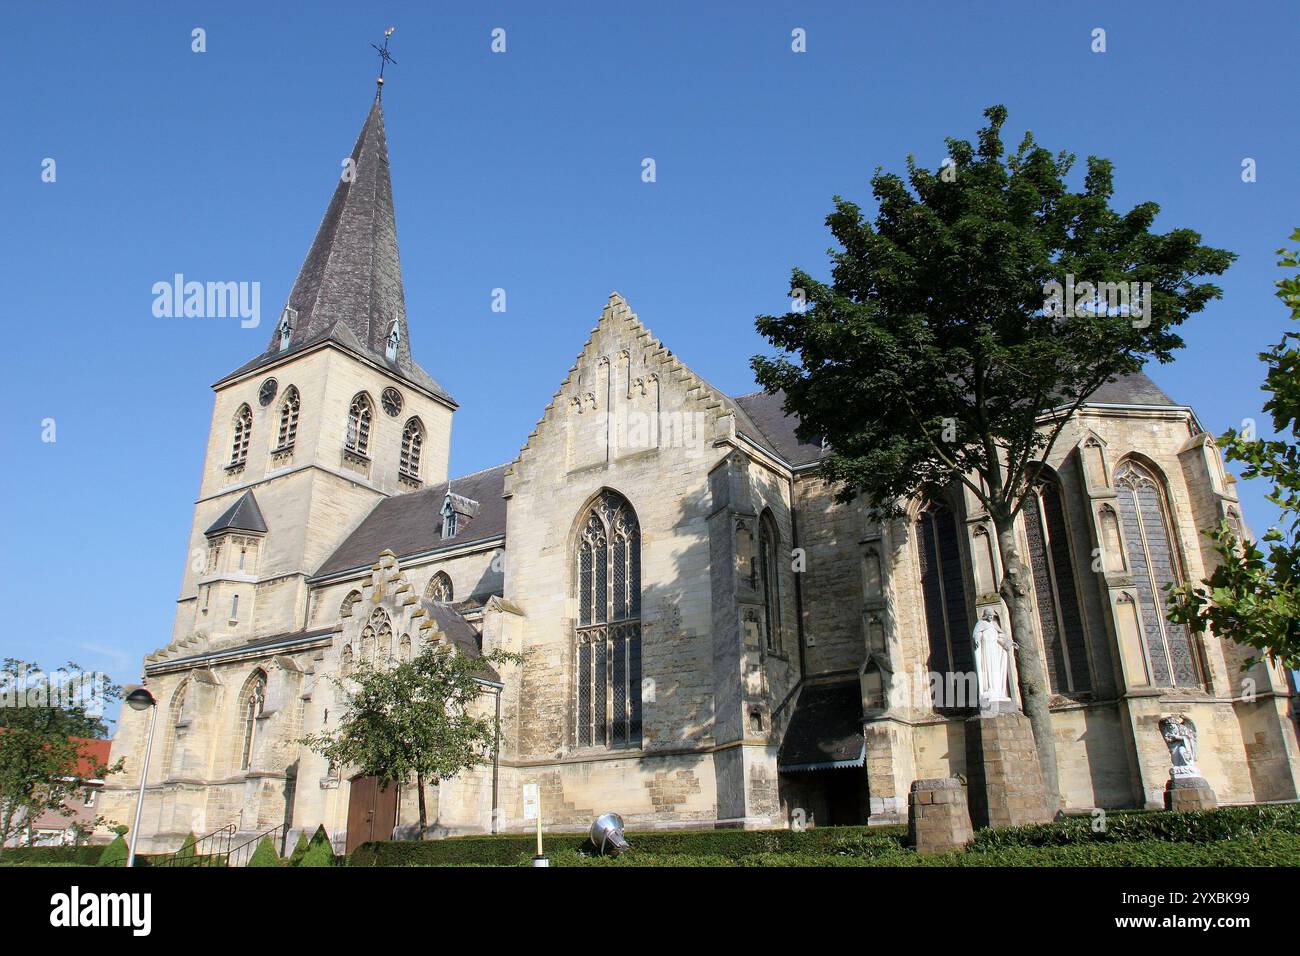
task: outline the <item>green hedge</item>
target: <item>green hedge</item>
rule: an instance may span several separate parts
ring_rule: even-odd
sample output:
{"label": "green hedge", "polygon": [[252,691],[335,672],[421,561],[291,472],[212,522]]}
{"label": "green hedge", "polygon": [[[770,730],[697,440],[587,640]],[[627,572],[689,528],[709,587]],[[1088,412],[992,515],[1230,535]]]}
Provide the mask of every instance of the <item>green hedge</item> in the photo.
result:
{"label": "green hedge", "polygon": [[[626,856],[689,856],[714,857],[735,863],[756,855],[804,853],[821,856],[868,855],[901,851],[904,832],[902,827],[821,827],[798,832],[790,830],[754,831],[719,829],[696,831],[663,831],[627,834],[633,850]],[[350,866],[439,866],[472,865],[505,866],[526,863],[536,851],[535,835],[513,835],[464,837],[433,841],[382,841],[363,844],[354,851],[348,860]],[[578,855],[592,851],[585,836],[566,834],[546,837],[544,845],[548,856]]]}
{"label": "green hedge", "polygon": [[1072,817],[1056,823],[1008,828],[980,830],[976,835],[972,849],[983,850],[1011,847],[1029,847],[1071,846],[1098,843],[1136,842],[1153,840],[1183,843],[1198,843],[1254,837],[1270,832],[1300,834],[1300,804],[1228,807],[1205,811],[1107,814],[1104,828],[1094,830],[1095,822],[1091,817]]}
{"label": "green hedge", "polygon": [[65,846],[42,846],[11,848],[0,850],[0,866],[29,865],[67,865],[96,866],[106,846],[102,845]]}

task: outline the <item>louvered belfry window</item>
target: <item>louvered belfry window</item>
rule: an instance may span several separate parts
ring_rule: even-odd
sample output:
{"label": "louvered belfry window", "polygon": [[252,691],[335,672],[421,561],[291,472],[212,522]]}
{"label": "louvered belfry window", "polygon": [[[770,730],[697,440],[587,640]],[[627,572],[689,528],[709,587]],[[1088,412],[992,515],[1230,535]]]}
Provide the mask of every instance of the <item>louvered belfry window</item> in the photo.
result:
{"label": "louvered belfry window", "polygon": [[243,404],[237,412],[234,421],[234,430],[230,462],[231,466],[243,464],[246,460],[251,437],[252,425],[252,414],[248,404]]}
{"label": "louvered belfry window", "polygon": [[639,747],[642,739],[640,583],[640,541],[638,520],[630,504],[615,492],[604,492],[585,515],[576,549],[578,612],[576,631],[576,738],[578,747],[602,746],[612,748]]}
{"label": "louvered belfry window", "polygon": [[1149,470],[1135,462],[1123,462],[1116,473],[1117,501],[1126,554],[1138,600],[1141,623],[1153,686],[1202,687],[1200,670],[1190,635],[1185,626],[1173,623],[1165,616],[1164,587],[1181,583],[1178,557],[1173,542],[1165,499],[1157,479]]}
{"label": "louvered belfry window", "polygon": [[1082,616],[1060,487],[1054,480],[1047,480],[1038,484],[1026,500],[1024,511],[1029,561],[1032,571],[1039,625],[1044,645],[1050,688],[1053,693],[1076,693],[1090,690],[1091,684]]}
{"label": "louvered belfry window", "polygon": [[278,439],[278,449],[286,449],[292,447],[296,440],[296,435],[300,410],[300,398],[298,390],[294,386],[290,386],[285,395],[281,408]]}
{"label": "louvered belfry window", "polygon": [[360,455],[367,455],[373,409],[371,401],[366,393],[361,393],[353,398],[350,408],[347,427],[346,446],[348,450]]}
{"label": "louvered belfry window", "polygon": [[418,479],[419,475],[424,432],[422,425],[418,418],[412,418],[406,424],[403,432],[399,465],[400,473],[408,477]]}

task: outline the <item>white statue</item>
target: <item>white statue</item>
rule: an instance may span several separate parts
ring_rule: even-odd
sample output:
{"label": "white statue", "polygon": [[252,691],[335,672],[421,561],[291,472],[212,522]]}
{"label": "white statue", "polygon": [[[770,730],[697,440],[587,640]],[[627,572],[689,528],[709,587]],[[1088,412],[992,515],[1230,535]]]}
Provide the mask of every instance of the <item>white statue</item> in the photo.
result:
{"label": "white statue", "polygon": [[992,608],[985,608],[972,634],[972,639],[979,682],[980,709],[990,709],[990,704],[994,705],[1011,702],[1008,693],[1009,657],[1012,644],[1009,638],[1003,634],[999,626],[997,614]]}
{"label": "white statue", "polygon": [[1196,728],[1191,719],[1184,714],[1173,714],[1161,718],[1159,725],[1160,731],[1170,753],[1171,764],[1170,777],[1201,777],[1201,772],[1195,763],[1196,755]]}

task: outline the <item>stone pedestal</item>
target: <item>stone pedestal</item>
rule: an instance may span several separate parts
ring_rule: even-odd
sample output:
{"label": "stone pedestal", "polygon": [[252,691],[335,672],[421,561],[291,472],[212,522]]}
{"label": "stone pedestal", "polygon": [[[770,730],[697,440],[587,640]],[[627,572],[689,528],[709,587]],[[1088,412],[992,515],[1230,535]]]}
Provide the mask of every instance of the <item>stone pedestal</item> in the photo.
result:
{"label": "stone pedestal", "polygon": [[971,819],[975,827],[1000,827],[1049,822],[1053,819],[1055,808],[1048,808],[1039,760],[1028,718],[1018,712],[997,714],[984,714],[968,719],[965,723],[967,770]]}
{"label": "stone pedestal", "polygon": [[1217,806],[1217,797],[1205,778],[1198,776],[1170,777],[1166,786],[1165,795],[1165,809],[1176,811],[1190,811],[1211,809]]}
{"label": "stone pedestal", "polygon": [[931,778],[913,781],[908,798],[908,842],[920,854],[942,853],[963,847],[973,839],[973,832],[967,804],[965,789],[956,778]]}

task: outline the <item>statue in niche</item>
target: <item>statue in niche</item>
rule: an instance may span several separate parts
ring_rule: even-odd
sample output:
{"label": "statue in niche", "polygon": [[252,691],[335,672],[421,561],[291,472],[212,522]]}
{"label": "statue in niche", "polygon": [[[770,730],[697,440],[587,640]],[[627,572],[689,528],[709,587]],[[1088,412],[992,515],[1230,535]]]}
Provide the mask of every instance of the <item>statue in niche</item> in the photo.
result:
{"label": "statue in niche", "polygon": [[1193,721],[1185,714],[1173,714],[1160,718],[1159,729],[1169,751],[1171,763],[1170,774],[1171,778],[1186,777],[1198,777],[1203,776],[1195,763],[1197,752],[1197,732]]}
{"label": "statue in niche", "polygon": [[1008,694],[1009,659],[1012,643],[1001,630],[997,613],[991,608],[985,608],[972,634],[972,641],[977,671],[981,711],[1004,712],[1012,708],[1012,701]]}

